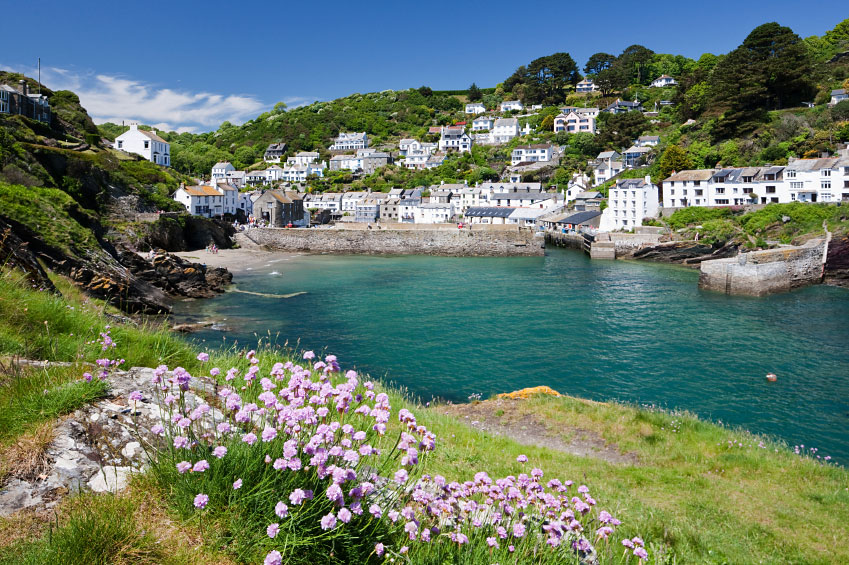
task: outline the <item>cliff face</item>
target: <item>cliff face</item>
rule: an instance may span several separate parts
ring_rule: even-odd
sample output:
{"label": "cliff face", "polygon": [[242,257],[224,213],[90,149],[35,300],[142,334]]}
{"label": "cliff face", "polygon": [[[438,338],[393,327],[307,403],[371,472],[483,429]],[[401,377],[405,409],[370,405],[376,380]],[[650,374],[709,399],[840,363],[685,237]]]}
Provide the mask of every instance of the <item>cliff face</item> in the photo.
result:
{"label": "cliff face", "polygon": [[177,218],[163,215],[155,222],[146,225],[146,233],[143,237],[144,243],[155,249],[162,249],[169,252],[182,251],[191,251],[202,249],[211,244],[215,244],[219,249],[228,249],[232,247],[231,236],[235,235],[235,230],[230,223],[199,217],[185,215]]}
{"label": "cliff face", "polygon": [[824,272],[824,282],[827,284],[849,288],[849,235],[845,234],[833,237],[829,245]]}

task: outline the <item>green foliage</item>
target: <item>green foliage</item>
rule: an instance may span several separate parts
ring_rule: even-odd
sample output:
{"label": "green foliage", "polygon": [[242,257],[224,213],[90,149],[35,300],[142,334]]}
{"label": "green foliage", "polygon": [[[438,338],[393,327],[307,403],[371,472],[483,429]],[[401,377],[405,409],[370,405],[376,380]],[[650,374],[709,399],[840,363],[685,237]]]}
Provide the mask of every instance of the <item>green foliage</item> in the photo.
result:
{"label": "green foliage", "polygon": [[648,129],[650,125],[647,118],[640,112],[633,111],[619,114],[603,113],[599,116],[599,128],[598,141],[602,146],[619,150],[629,147],[635,139]]}
{"label": "green foliage", "polygon": [[683,170],[687,170],[692,168],[692,164],[688,155],[683,149],[676,145],[669,145],[661,156],[659,160],[658,179],[652,179],[656,182],[661,182],[673,174],[673,172],[679,172]]}
{"label": "green foliage", "polygon": [[567,89],[573,89],[580,79],[577,65],[569,54],[561,52],[533,60],[527,67],[523,66],[518,68],[504,83],[504,87],[520,97],[526,104],[557,104],[565,100]]}
{"label": "green foliage", "polygon": [[[796,202],[781,204],[770,204],[760,210],[743,215],[740,219],[740,223],[746,232],[755,235],[761,235],[772,227],[779,227],[783,234],[793,237],[805,233],[822,232],[822,223],[827,221],[833,228],[844,227],[849,211],[832,204],[816,204]],[[790,218],[787,222],[783,221],[784,217]]]}
{"label": "green foliage", "polygon": [[468,89],[467,99],[471,102],[476,102],[482,100],[483,94],[480,88],[473,82]]}
{"label": "green foliage", "polygon": [[669,227],[676,230],[689,226],[700,225],[710,220],[726,219],[732,217],[732,211],[727,208],[710,208],[693,206],[677,210],[666,220]]}

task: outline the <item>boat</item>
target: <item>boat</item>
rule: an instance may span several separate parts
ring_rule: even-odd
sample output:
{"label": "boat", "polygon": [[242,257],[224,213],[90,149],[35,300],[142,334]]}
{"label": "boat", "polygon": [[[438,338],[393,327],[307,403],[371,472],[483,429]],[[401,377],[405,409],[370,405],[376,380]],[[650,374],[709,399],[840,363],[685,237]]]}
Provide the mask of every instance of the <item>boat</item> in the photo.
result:
{"label": "boat", "polygon": [[777,380],[777,375],[773,373],[767,373],[766,377],[767,381],[772,382],[776,382]]}

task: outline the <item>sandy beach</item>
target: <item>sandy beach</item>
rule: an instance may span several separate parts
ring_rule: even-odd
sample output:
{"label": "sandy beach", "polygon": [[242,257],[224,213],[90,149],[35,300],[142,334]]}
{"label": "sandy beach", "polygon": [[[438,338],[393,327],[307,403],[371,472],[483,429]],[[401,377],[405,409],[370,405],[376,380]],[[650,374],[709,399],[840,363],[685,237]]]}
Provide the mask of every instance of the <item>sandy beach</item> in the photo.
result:
{"label": "sandy beach", "polygon": [[193,262],[205,264],[208,268],[223,267],[235,274],[240,272],[271,269],[282,264],[289,262],[293,259],[302,255],[301,253],[271,252],[254,249],[225,249],[213,254],[203,250],[170,253]]}

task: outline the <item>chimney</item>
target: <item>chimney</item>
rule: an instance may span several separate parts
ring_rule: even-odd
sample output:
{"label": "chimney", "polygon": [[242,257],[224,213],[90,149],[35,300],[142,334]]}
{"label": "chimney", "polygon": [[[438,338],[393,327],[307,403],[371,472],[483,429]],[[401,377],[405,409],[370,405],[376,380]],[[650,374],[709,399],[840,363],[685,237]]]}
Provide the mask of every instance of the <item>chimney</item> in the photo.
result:
{"label": "chimney", "polygon": [[23,79],[19,81],[23,95],[28,96],[28,83]]}
{"label": "chimney", "polygon": [[651,185],[651,179],[650,175],[646,175],[644,180],[647,185]]}
{"label": "chimney", "polygon": [[130,126],[130,130],[133,131],[138,129],[138,124],[136,123],[131,123]]}

